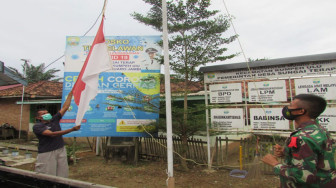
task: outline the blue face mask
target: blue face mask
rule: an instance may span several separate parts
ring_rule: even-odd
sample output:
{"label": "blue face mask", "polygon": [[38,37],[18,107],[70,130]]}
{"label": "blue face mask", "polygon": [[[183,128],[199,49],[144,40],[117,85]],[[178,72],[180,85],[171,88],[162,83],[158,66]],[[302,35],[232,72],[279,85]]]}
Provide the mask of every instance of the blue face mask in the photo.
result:
{"label": "blue face mask", "polygon": [[42,114],[42,119],[48,121],[52,119],[52,117],[50,113],[48,113],[43,115]]}

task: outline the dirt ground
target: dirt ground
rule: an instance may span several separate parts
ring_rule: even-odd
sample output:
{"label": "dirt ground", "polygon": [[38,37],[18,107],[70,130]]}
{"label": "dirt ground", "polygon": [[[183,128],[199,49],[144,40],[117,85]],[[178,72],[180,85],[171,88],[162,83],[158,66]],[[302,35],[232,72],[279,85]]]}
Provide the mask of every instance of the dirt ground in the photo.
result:
{"label": "dirt ground", "polygon": [[[100,156],[96,156],[94,152],[83,152],[76,155],[79,159],[76,164],[70,165],[70,174],[69,178],[89,182],[105,185],[124,188],[133,187],[153,188],[162,187],[166,187],[167,173],[166,175],[167,163],[164,161],[145,161],[143,160],[139,161],[137,165],[126,164],[118,161],[109,162],[105,162],[104,158]],[[234,188],[257,187],[268,188],[278,187],[280,179],[273,175],[262,175],[259,180],[255,179],[241,178],[232,177],[229,175],[230,170],[219,169],[209,172],[205,166],[195,166],[187,172],[179,170],[181,166],[177,165],[174,165],[174,169],[175,187],[230,187]],[[33,170],[33,164],[28,165],[24,165],[17,168],[28,170]]]}
{"label": "dirt ground", "polygon": [[[70,165],[70,178],[85,181],[118,187],[166,187],[166,182],[167,176],[166,171],[167,167],[167,163],[163,161],[140,161],[137,166],[125,164],[118,162],[105,162],[103,158],[97,156],[91,152],[88,152],[77,155],[80,159],[76,165]],[[276,176],[270,175],[265,175],[261,176],[260,181],[255,181],[256,186],[254,186],[250,179],[246,179],[231,177],[228,170],[216,170],[212,172],[208,172],[206,167],[196,166],[187,172],[178,170],[179,166],[175,164],[174,169],[175,187],[231,187],[236,188],[249,187],[277,187],[279,180]]]}
{"label": "dirt ground", "polygon": [[[167,176],[166,172],[167,166],[167,162],[158,160],[157,161],[141,160],[135,165],[127,164],[120,161],[112,161],[106,162],[102,156],[96,156],[94,152],[86,150],[76,153],[78,160],[76,164],[70,164],[69,169],[70,171],[69,178],[88,182],[117,187],[125,188],[132,187],[154,188],[159,187],[167,187],[166,182]],[[229,176],[230,170],[221,169],[217,169],[209,171],[206,166],[191,165],[190,171],[182,171],[180,165],[174,165],[174,169],[175,187],[231,187],[235,188],[256,187],[271,188],[279,186],[279,178],[273,175],[261,175],[260,179],[237,178]],[[20,166],[14,168],[17,168],[32,171],[34,170],[34,164],[28,164]],[[232,164],[237,165],[237,156],[232,156]],[[36,157],[36,153],[34,152],[32,157]]]}
{"label": "dirt ground", "polygon": [[[76,164],[71,164],[69,167],[69,178],[88,182],[111,186],[124,188],[133,187],[153,188],[162,187],[167,187],[166,184],[167,175],[166,171],[168,162],[159,160],[155,161],[151,161],[142,159],[135,165],[127,164],[120,161],[112,161],[106,162],[102,156],[96,156],[94,152],[90,151],[90,148],[81,148],[84,149],[76,154],[78,159]],[[255,187],[270,188],[279,187],[279,177],[272,175],[263,175],[258,179],[241,178],[231,177],[229,174],[231,170],[221,169],[207,170],[207,166],[191,165],[190,171],[182,171],[180,166],[176,164],[174,168],[175,187],[179,188],[192,187],[229,187],[236,188]],[[238,164],[237,157],[238,150],[236,150],[236,146],[233,145],[229,147],[231,162],[228,163],[235,166]],[[32,171],[34,170],[34,164],[27,164],[15,168],[17,168]],[[36,157],[36,153],[33,153],[33,157]]]}

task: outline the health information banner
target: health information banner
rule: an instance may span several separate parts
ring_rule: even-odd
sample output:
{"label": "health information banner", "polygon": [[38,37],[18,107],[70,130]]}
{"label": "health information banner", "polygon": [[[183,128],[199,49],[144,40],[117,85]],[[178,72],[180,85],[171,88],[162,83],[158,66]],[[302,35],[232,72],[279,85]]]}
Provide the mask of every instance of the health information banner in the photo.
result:
{"label": "health information banner", "polygon": [[[109,36],[105,38],[112,61],[110,70],[99,75],[99,80],[98,95],[90,103],[90,108],[86,113],[83,119],[81,129],[64,136],[71,137],[106,136],[133,137],[149,136],[144,129],[151,133],[156,132],[156,124],[159,118],[160,67],[160,64],[157,58],[163,52],[158,43],[161,39],[160,36]],[[65,57],[65,71],[64,76],[62,104],[65,100],[75,83],[95,37],[83,37],[71,36],[67,38]],[[61,120],[61,126],[63,130],[73,127],[75,121],[78,108],[72,99],[70,107]]]}

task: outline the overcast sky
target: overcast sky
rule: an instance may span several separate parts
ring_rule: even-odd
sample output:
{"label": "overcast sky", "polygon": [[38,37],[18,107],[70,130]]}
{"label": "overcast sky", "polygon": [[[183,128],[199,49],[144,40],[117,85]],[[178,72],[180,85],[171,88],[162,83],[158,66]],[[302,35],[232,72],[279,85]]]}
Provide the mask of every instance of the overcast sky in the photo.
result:
{"label": "overcast sky", "polygon": [[[336,0],[283,0],[279,1],[265,0],[225,0],[226,4],[231,15],[235,17],[233,21],[247,58],[278,58],[336,52]],[[22,59],[29,59],[34,66],[43,63],[49,64],[64,54],[66,36],[82,36],[93,24],[97,18],[103,5],[103,0],[0,0],[0,61],[5,61],[5,65],[15,67],[21,70]],[[108,0],[108,7],[106,11],[105,36],[122,35],[160,35],[162,34],[136,21],[129,15],[133,12],[145,13],[151,8],[141,0]],[[213,0],[212,5],[226,15],[223,0]],[[241,52],[238,42],[236,41],[227,46],[231,50],[227,53]],[[232,63],[243,62],[245,58],[241,55],[231,60],[217,63]],[[63,58],[49,67],[63,70]],[[99,23],[86,35],[91,37],[96,34]],[[235,33],[231,27],[227,34],[231,35]]]}

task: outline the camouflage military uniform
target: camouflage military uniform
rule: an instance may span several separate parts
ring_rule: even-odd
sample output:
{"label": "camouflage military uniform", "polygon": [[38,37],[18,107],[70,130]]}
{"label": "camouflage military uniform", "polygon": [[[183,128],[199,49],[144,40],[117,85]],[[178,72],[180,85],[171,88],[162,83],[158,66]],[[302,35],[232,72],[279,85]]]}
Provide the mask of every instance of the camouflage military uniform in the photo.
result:
{"label": "camouflage military uniform", "polygon": [[323,128],[312,121],[302,124],[298,130],[292,133],[290,137],[286,142],[284,153],[284,164],[277,164],[274,169],[275,174],[280,175],[281,188],[294,187],[332,187],[336,188],[336,172],[334,156],[335,150],[335,142],[330,137],[329,133]]}

